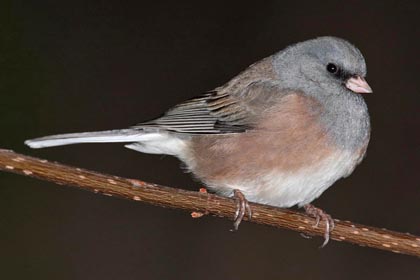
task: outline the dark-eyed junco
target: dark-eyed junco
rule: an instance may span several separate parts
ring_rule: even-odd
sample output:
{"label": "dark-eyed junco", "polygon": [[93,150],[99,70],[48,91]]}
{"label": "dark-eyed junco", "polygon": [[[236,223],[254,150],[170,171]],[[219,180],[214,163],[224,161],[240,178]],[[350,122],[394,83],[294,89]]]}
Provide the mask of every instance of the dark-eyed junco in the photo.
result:
{"label": "dark-eyed junco", "polygon": [[347,41],[333,37],[322,37],[292,45],[279,52],[252,65],[221,87],[175,106],[159,118],[133,126],[128,129],[55,135],[29,140],[24,143],[33,148],[39,148],[80,143],[127,142],[125,147],[144,153],[174,155],[185,163],[189,170],[211,190],[225,196],[235,195],[240,203],[235,223],[236,229],[248,208],[243,196],[249,201],[281,207],[303,206],[308,214],[326,221],[325,245],[334,223],[330,216],[310,204],[338,179],[349,175],[363,158],[369,141],[370,127],[367,107],[360,93],[371,93],[371,89],[365,80],[366,66],[361,52]]}

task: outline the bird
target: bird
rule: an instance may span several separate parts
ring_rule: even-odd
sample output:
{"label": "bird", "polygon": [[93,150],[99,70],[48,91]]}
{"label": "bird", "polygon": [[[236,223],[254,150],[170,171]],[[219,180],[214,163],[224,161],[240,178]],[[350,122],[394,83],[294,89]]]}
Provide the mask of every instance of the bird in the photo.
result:
{"label": "bird", "polygon": [[328,241],[335,222],[328,213],[310,203],[339,179],[350,175],[365,156],[370,136],[370,119],[367,106],[362,95],[373,91],[365,79],[367,72],[365,60],[360,50],[346,40],[329,35],[295,43],[251,65],[223,85],[172,107],[158,118],[140,123],[125,129],[53,135],[24,141],[31,149],[82,143],[106,143],[117,142],[126,143],[125,147],[142,153],[171,155],[177,157],[193,175],[210,190],[220,195],[235,198],[238,206],[234,219],[234,228],[237,229],[244,216],[253,217],[248,201],[282,208],[303,207],[306,213],[316,219],[316,227],[321,220],[325,221],[324,246]]}

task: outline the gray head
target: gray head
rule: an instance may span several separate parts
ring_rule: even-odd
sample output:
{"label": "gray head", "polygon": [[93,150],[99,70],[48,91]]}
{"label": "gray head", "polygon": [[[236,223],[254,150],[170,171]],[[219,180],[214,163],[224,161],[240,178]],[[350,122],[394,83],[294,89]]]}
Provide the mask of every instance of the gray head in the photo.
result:
{"label": "gray head", "polygon": [[373,92],[365,80],[366,72],[366,66],[365,61],[360,51],[354,46],[348,42],[342,39],[334,37],[322,37],[302,42],[291,46],[274,55],[274,65],[280,81],[286,88],[297,89],[312,95],[319,96],[321,95],[326,96],[345,93],[366,93]]}

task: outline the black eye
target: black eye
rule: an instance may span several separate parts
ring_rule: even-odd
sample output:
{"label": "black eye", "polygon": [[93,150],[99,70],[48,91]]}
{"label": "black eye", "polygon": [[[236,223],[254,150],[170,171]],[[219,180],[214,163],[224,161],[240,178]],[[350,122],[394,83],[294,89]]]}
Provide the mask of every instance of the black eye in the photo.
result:
{"label": "black eye", "polygon": [[330,62],[327,66],[327,71],[331,73],[336,74],[338,72],[338,68],[335,64],[331,63]]}

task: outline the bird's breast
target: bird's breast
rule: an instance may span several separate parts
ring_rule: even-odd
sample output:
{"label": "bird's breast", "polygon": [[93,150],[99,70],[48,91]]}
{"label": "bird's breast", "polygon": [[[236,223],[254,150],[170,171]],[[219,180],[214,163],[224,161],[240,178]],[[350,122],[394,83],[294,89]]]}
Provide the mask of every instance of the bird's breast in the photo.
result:
{"label": "bird's breast", "polygon": [[350,150],[344,148],[336,142],[335,135],[323,124],[322,117],[323,109],[318,103],[311,99],[297,94],[292,94],[282,99],[282,103],[275,107],[264,115],[254,129],[244,133],[221,135],[206,135],[193,137],[189,146],[190,150],[186,162],[190,170],[209,187],[220,193],[227,195],[234,189],[240,189],[247,197],[251,201],[283,207],[289,207],[297,204],[302,205],[308,203],[317,197],[337,180],[350,174],[359,161],[361,154],[361,149]]}
{"label": "bird's breast", "polygon": [[344,92],[335,98],[330,98],[327,100],[322,101],[324,109],[320,117],[321,123],[327,130],[332,140],[337,146],[350,151],[365,151],[370,137],[370,120],[366,103],[362,97],[358,94]]}

